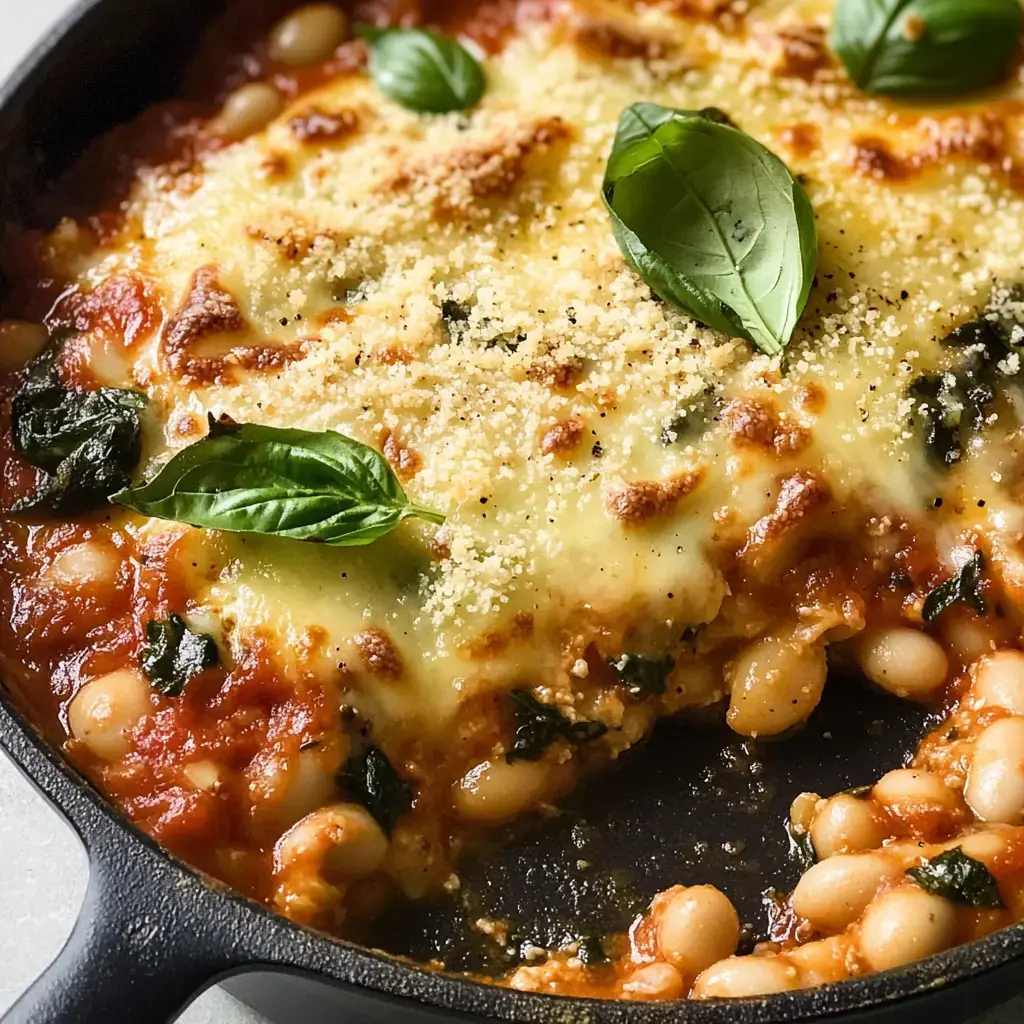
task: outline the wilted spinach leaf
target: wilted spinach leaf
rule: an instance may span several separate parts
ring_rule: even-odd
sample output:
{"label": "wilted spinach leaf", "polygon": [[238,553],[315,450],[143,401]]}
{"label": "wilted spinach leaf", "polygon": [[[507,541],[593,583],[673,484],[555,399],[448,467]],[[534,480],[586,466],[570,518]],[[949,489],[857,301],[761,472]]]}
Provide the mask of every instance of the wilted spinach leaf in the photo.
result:
{"label": "wilted spinach leaf", "polygon": [[166,620],[149,620],[146,624],[146,643],[141,654],[141,663],[144,672],[155,690],[171,697],[180,695],[186,685],[194,676],[219,663],[219,652],[215,641],[211,635],[196,633],[189,629],[179,615],[172,612]]}
{"label": "wilted spinach leaf", "polygon": [[950,607],[958,602],[962,602],[981,614],[986,614],[986,604],[978,587],[985,564],[983,552],[977,550],[974,555],[961,567],[957,574],[936,587],[926,596],[922,611],[922,617],[925,622],[931,623]]}
{"label": "wilted spinach leaf", "polygon": [[724,119],[720,111],[681,111],[649,103],[636,103],[622,111],[602,187],[602,197],[612,220],[612,229],[624,259],[657,295],[704,323],[731,336],[745,338],[769,355],[781,352],[790,339],[809,296],[817,260],[817,236],[812,208],[801,186],[773,153]]}
{"label": "wilted spinach leaf", "polygon": [[50,474],[38,494],[17,504],[15,511],[37,509],[55,512],[83,512],[103,505],[109,496],[130,484],[131,472],[141,455],[141,412],[148,400],[137,392],[106,387],[90,391],[68,388],[58,378],[55,362],[64,338],[60,335],[26,367],[22,384],[13,399],[11,409],[12,433],[16,450],[31,464]]}
{"label": "wilted spinach leaf", "polygon": [[536,761],[540,759],[550,744],[559,738],[574,743],[581,743],[598,738],[607,731],[607,725],[598,721],[582,721],[572,722],[555,707],[539,702],[524,690],[514,690],[510,693],[515,706],[516,730],[513,744],[506,755],[506,761],[510,764],[519,759]]}
{"label": "wilted spinach leaf", "polygon": [[979,909],[1005,909],[1005,904],[1001,896],[997,881],[984,863],[965,854],[960,847],[947,851],[928,861],[922,866],[908,869],[906,873],[926,891],[960,904]]}
{"label": "wilted spinach leaf", "polygon": [[382,750],[371,743],[360,753],[351,758],[339,780],[352,799],[364,806],[387,834],[391,833],[399,818],[410,809],[412,802],[412,790],[410,785],[399,776]]}
{"label": "wilted spinach leaf", "polygon": [[675,664],[674,658],[667,655],[648,655],[624,653],[618,659],[608,659],[607,663],[615,673],[620,684],[632,695],[637,696],[643,694],[663,694],[666,689],[666,681]]}

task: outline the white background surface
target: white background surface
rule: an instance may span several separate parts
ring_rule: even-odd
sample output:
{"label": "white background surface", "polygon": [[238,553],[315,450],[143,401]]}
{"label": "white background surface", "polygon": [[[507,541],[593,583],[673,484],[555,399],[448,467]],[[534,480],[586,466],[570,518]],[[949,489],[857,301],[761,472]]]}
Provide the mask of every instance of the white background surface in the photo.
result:
{"label": "white background surface", "polygon": [[[87,867],[84,851],[72,832],[19,775],[4,755],[0,754],[0,1014],[11,1004],[32,979],[49,963],[68,935],[84,893]],[[0,0],[0,78],[4,78],[26,51],[72,3],[68,0]],[[261,1024],[262,1019],[219,990],[209,991],[190,1007],[180,1019],[181,1024]],[[1024,1019],[1023,1000],[977,1024],[1020,1024]]]}

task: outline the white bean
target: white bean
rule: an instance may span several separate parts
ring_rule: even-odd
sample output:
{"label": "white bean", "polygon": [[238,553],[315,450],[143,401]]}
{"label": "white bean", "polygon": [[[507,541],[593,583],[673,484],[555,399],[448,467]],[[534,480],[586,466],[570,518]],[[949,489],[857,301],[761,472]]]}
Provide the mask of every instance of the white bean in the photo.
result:
{"label": "white bean", "polygon": [[901,872],[900,864],[878,852],[849,855],[836,855],[813,866],[802,876],[792,895],[792,905],[795,912],[809,921],[818,928],[835,932],[841,931],[860,916],[884,883],[899,876]]}
{"label": "white bean", "polygon": [[657,962],[642,966],[632,973],[622,986],[622,997],[627,1000],[672,1000],[681,998],[686,994],[683,981],[678,971],[668,963]]}
{"label": "white bean", "polygon": [[983,702],[985,706],[1002,708],[1015,715],[1024,715],[1024,653],[1017,651],[1003,651],[983,658],[973,668],[973,689],[975,696]]}
{"label": "white bean", "polygon": [[711,885],[699,885],[687,888],[673,895],[661,911],[657,928],[658,946],[662,956],[683,974],[692,978],[716,962],[734,954],[740,938],[740,922],[736,911],[727,896]]}
{"label": "white bean", "polygon": [[934,773],[918,769],[897,769],[886,774],[877,782],[872,791],[873,798],[898,817],[904,819],[927,814],[947,816],[953,816],[965,813],[964,803],[960,793],[946,785],[942,777]]}
{"label": "white bean", "polygon": [[108,544],[97,540],[90,540],[61,550],[52,561],[46,574],[47,580],[59,586],[71,588],[103,584],[113,586],[121,563],[116,550]]}
{"label": "white bean", "polygon": [[800,987],[815,987],[837,981],[843,980],[849,976],[849,970],[846,964],[846,951],[848,944],[846,933],[810,942],[786,951],[786,958],[800,971]]}
{"label": "white bean", "polygon": [[994,722],[985,729],[975,742],[965,790],[966,801],[974,813],[981,821],[1016,825],[1024,824],[1024,717],[1009,717]]}
{"label": "white bean", "polygon": [[43,325],[39,323],[11,319],[0,321],[0,372],[10,372],[19,369],[41,352],[48,342],[49,338],[48,333]]}
{"label": "white bean", "polygon": [[364,808],[355,804],[340,803],[317,809],[298,821],[277,843],[274,856],[275,873],[310,872],[322,876],[358,877],[369,874],[379,868],[388,850],[388,841],[380,826]]}
{"label": "white bean", "polygon": [[899,967],[942,951],[955,943],[957,920],[956,910],[950,902],[915,887],[906,887],[886,894],[875,901],[866,912],[860,928],[860,948],[862,954],[874,970],[881,971]]}
{"label": "white bean", "polygon": [[948,661],[941,645],[925,633],[910,628],[894,627],[868,630],[857,643],[856,654],[858,662],[865,675],[883,689],[903,698],[922,700],[930,698],[945,682],[948,674]]}
{"label": "white bean", "polygon": [[551,798],[564,788],[571,773],[571,764],[559,765],[546,760],[536,761],[517,760],[510,764],[501,758],[493,761],[484,761],[469,771],[453,789],[453,802],[456,813],[464,820],[487,824],[497,824],[511,819]]}
{"label": "white bean", "polygon": [[730,684],[730,705],[726,720],[731,728],[743,736],[776,735],[805,720],[819,703],[824,688],[827,670],[824,648],[819,644],[807,645],[788,638],[770,637],[750,645],[737,656],[728,668],[728,680]]}
{"label": "white bean", "polygon": [[218,115],[212,120],[211,125],[216,133],[230,140],[242,139],[262,129],[281,112],[283,105],[280,95],[272,85],[260,82],[252,82],[241,86],[229,95]]}
{"label": "white bean", "polygon": [[153,712],[151,688],[139,672],[132,669],[122,669],[89,681],[76,692],[68,708],[68,723],[72,735],[83,743],[97,756],[108,761],[120,760],[131,748],[130,732],[142,718]]}
{"label": "white bean", "polygon": [[810,834],[817,856],[823,859],[839,854],[848,854],[875,849],[882,845],[888,833],[875,802],[868,798],[858,798],[848,794],[839,794],[821,803],[817,808],[810,826]]}
{"label": "white bean", "polygon": [[800,986],[799,970],[784,959],[774,955],[760,956],[750,955],[725,959],[707,969],[697,978],[693,992],[694,998],[738,998],[773,994],[793,990]]}
{"label": "white bean", "polygon": [[293,68],[311,65],[328,59],[346,36],[348,28],[346,16],[340,8],[331,3],[317,3],[301,7],[280,20],[271,31],[268,44],[269,54],[273,60]]}

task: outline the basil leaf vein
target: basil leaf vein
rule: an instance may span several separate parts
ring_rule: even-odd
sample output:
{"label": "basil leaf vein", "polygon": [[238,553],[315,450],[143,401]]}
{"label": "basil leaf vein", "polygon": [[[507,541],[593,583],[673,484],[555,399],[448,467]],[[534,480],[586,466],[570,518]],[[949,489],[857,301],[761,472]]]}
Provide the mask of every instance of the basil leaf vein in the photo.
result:
{"label": "basil leaf vein", "polygon": [[779,354],[789,341],[809,296],[817,260],[817,236],[812,207],[799,183],[773,153],[727,121],[719,110],[683,111],[640,102],[622,111],[602,187],[602,198],[611,218],[613,233],[625,260],[657,295],[707,325],[735,337],[744,338],[768,354]]}
{"label": "basil leaf vein", "polygon": [[884,94],[922,96],[965,93],[995,83],[1005,75],[1022,28],[1022,9],[1016,0],[837,0],[830,44],[843,61],[852,80],[863,90]]}
{"label": "basil leaf vein", "polygon": [[22,382],[11,403],[12,434],[16,450],[29,463],[49,474],[38,494],[18,502],[13,511],[41,510],[52,512],[77,513],[104,506],[108,496],[127,486],[141,454],[141,412],[147,402],[146,396],[134,391],[105,387],[90,391],[66,387],[57,376],[56,360],[67,334],[55,336],[46,349],[26,366]]}
{"label": "basil leaf vein", "polygon": [[979,909],[1005,909],[1006,905],[1002,898],[997,881],[984,863],[965,854],[959,846],[936,856],[921,866],[908,869],[906,873],[926,891],[957,903]]}
{"label": "basil leaf vein", "polygon": [[369,70],[378,88],[401,105],[418,112],[444,113],[466,109],[476,104],[484,92],[485,80],[481,65],[464,46],[454,39],[421,28],[395,28],[383,29],[362,25],[355,30],[369,45]]}
{"label": "basil leaf vein", "polygon": [[187,523],[198,527],[326,543],[335,546],[362,546],[382,537],[407,518],[418,517],[436,523],[444,522],[443,514],[410,502],[385,458],[374,449],[334,431],[319,432],[236,423],[225,416],[219,422],[211,419],[209,436],[179,451],[149,482],[117,492],[110,500],[148,516]]}

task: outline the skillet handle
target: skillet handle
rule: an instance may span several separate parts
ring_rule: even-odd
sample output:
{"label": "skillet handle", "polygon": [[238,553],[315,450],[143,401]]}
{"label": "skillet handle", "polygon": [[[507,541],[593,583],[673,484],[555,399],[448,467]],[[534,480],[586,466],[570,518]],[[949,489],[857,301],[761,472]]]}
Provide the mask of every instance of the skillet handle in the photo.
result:
{"label": "skillet handle", "polygon": [[[204,914],[193,905],[175,864],[159,856],[144,842],[125,842],[124,831],[108,822],[108,836],[90,843],[91,872],[83,907],[71,935],[56,959],[3,1017],[0,1024],[160,1024],[174,1020],[187,1004],[219,974],[235,965],[216,928],[204,931]],[[120,833],[120,842],[114,841],[111,833]]]}

